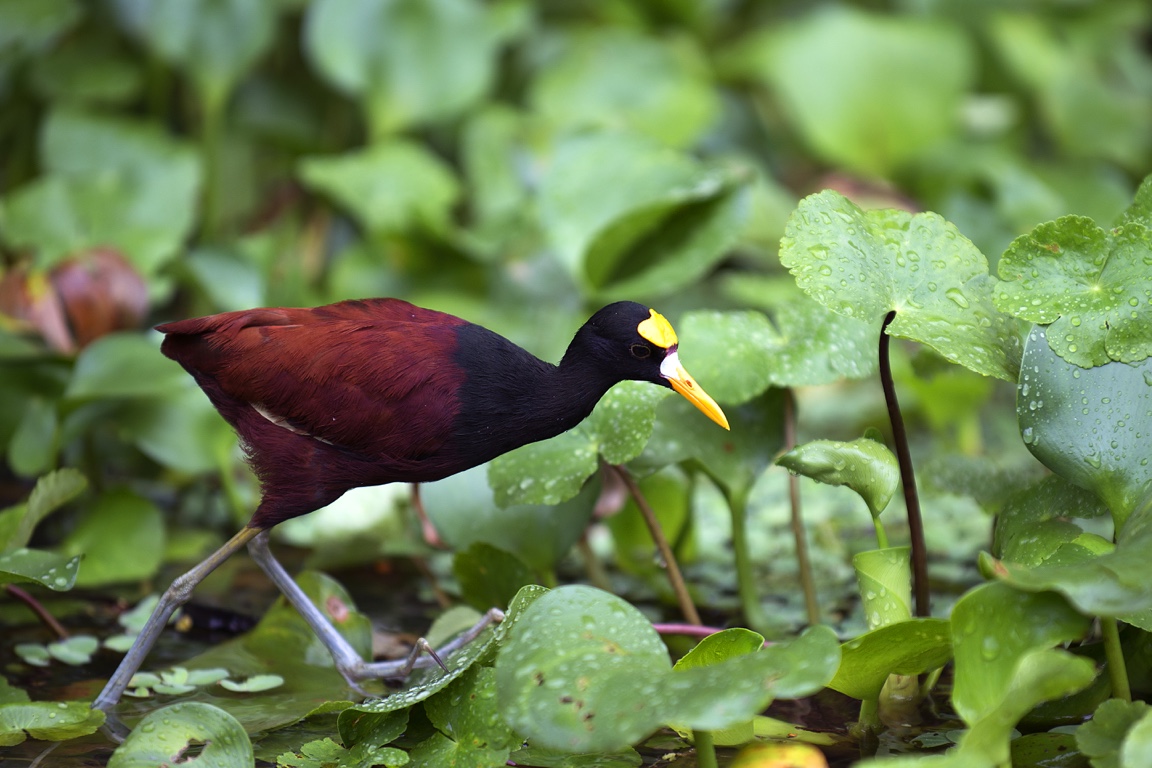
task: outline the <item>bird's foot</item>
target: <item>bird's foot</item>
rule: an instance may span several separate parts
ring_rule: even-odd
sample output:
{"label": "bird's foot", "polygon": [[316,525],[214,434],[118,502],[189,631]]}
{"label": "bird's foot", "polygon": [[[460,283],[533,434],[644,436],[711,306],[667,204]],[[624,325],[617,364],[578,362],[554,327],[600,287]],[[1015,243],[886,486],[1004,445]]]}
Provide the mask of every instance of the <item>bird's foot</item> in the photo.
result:
{"label": "bird's foot", "polygon": [[448,673],[449,669],[444,659],[474,640],[488,627],[501,622],[505,618],[502,610],[492,608],[477,623],[436,650],[423,638],[419,639],[405,659],[370,663],[359,661],[338,669],[354,690],[368,696],[372,695],[364,692],[359,683],[368,680],[403,680],[415,669],[429,668],[436,665]]}

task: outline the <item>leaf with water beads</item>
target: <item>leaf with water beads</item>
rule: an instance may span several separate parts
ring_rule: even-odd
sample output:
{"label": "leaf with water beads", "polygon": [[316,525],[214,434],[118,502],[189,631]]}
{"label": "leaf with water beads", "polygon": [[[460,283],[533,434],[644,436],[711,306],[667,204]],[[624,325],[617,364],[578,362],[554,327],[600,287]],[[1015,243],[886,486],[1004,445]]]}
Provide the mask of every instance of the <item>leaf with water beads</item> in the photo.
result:
{"label": "leaf with water beads", "polygon": [[777,459],[776,463],[792,472],[829,485],[846,486],[855,492],[866,502],[874,519],[878,518],[889,503],[898,488],[900,477],[896,458],[886,446],[872,439],[860,438],[849,442],[826,440],[815,440],[796,447]]}
{"label": "leaf with water beads", "polygon": [[1116,362],[1086,369],[1061,359],[1048,342],[1052,330],[1034,326],[1026,342],[1021,375],[1017,391],[1017,413],[1022,437],[1029,450],[1045,465],[1070,482],[1093,491],[1108,506],[1120,531],[1125,520],[1152,490],[1152,467],[1147,448],[1152,432],[1152,359],[1133,365]]}
{"label": "leaf with water beads", "polygon": [[230,768],[254,763],[253,749],[247,733],[238,721],[226,711],[202,702],[186,702],[172,705],[150,713],[140,722],[113,754],[108,764],[109,768],[140,768],[157,766],[173,762],[175,756],[182,755],[190,743],[203,743],[203,747],[195,759],[195,764],[201,768]]}
{"label": "leaf with water beads", "polygon": [[578,752],[612,751],[634,743],[669,721],[696,729],[716,730],[751,719],[774,696],[801,696],[818,690],[829,681],[839,661],[839,648],[833,633],[825,627],[814,627],[794,641],[698,668],[673,671],[665,646],[644,615],[620,598],[582,585],[558,588],[539,599],[524,615],[496,660],[496,678],[500,707],[512,728],[541,746]]}
{"label": "leaf with water beads", "polygon": [[92,710],[87,702],[50,702],[10,701],[0,705],[0,746],[11,746],[22,743],[28,737],[43,740],[58,741],[80,737],[94,732],[105,722],[105,714],[99,710]]}
{"label": "leaf with water beads", "polygon": [[[1109,231],[1084,216],[1067,216],[1041,225],[1012,242],[998,264],[1001,281],[995,288],[995,304],[1003,311],[1033,322],[1048,325],[1048,343],[1062,359],[1087,369],[1110,361],[1139,362],[1152,355],[1152,216],[1138,215],[1133,209],[1121,225]],[[1152,189],[1152,176],[1141,187]]]}
{"label": "leaf with water beads", "polygon": [[934,213],[913,214],[895,210],[864,211],[839,194],[828,190],[804,199],[790,218],[781,245],[780,258],[806,293],[836,313],[872,322],[895,310],[896,316],[887,333],[927,344],[949,360],[984,375],[1015,381],[1019,367],[1020,343],[1015,321],[992,304],[992,281],[984,255],[951,224]]}

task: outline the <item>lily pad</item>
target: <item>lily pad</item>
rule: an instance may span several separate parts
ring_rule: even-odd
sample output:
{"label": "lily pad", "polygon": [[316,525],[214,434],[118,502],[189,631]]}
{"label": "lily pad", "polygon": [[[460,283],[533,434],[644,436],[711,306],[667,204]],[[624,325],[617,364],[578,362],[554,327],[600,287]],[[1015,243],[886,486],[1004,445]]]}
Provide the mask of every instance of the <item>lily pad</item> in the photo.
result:
{"label": "lily pad", "polygon": [[1021,349],[1016,321],[992,305],[992,281],[985,256],[951,224],[935,213],[912,214],[896,210],[864,211],[839,194],[828,190],[804,199],[790,219],[780,250],[781,259],[805,292],[834,312],[874,323],[892,310],[897,313],[887,332],[891,335],[924,343],[949,360],[984,375],[1016,381]]}

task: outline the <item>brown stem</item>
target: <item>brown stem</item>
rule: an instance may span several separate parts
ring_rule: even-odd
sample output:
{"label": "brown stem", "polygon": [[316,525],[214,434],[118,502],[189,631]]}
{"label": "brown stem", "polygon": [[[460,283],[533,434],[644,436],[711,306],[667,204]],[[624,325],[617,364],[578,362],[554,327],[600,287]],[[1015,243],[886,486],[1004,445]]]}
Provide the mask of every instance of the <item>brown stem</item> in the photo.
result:
{"label": "brown stem", "polygon": [[69,638],[70,634],[46,608],[32,595],[19,587],[10,584],[5,586],[6,591],[13,597],[25,603],[37,616],[45,624],[62,640]]}
{"label": "brown stem", "polygon": [[702,625],[702,621],[691,598],[672,550],[652,509],[635,481],[623,466],[607,465],[618,475],[635,501],[656,544],[666,568],[669,581],[686,621],[695,625]]}
{"label": "brown stem", "polygon": [[[795,544],[798,571],[804,597],[809,625],[817,625],[821,623],[821,617],[806,539],[806,533],[803,521],[798,475],[788,473],[791,508],[791,526]],[[789,388],[785,390],[784,407],[784,423],[785,451],[791,451],[797,444],[797,423],[795,395],[793,389]]]}
{"label": "brown stem", "polygon": [[924,531],[913,469],[905,426],[898,403],[892,377],[889,352],[890,337],[887,333],[887,327],[895,317],[895,310],[886,315],[881,331],[879,349],[879,372],[890,419],[906,505],[910,538],[916,617],[930,617],[926,546],[924,536]]}

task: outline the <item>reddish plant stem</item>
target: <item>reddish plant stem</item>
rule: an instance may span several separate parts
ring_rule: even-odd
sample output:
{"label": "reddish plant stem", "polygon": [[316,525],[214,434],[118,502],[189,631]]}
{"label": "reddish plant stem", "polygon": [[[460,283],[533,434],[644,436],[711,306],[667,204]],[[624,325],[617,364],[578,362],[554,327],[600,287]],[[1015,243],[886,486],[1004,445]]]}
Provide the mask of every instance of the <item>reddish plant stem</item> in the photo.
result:
{"label": "reddish plant stem", "polygon": [[673,552],[652,509],[635,481],[624,467],[612,465],[606,465],[618,475],[637,505],[659,551],[667,573],[669,581],[686,621],[694,625],[701,625],[702,621],[689,593]]}
{"label": "reddish plant stem", "polygon": [[4,586],[9,595],[26,604],[37,616],[45,624],[61,639],[67,639],[71,635],[47,610],[38,600],[29,593],[19,587],[10,584]]}
{"label": "reddish plant stem", "polygon": [[916,617],[930,617],[926,546],[921,513],[905,426],[898,403],[891,372],[889,348],[890,338],[886,329],[895,317],[895,311],[891,311],[886,316],[881,329],[879,348],[879,372],[891,424],[907,511],[910,542]]}

